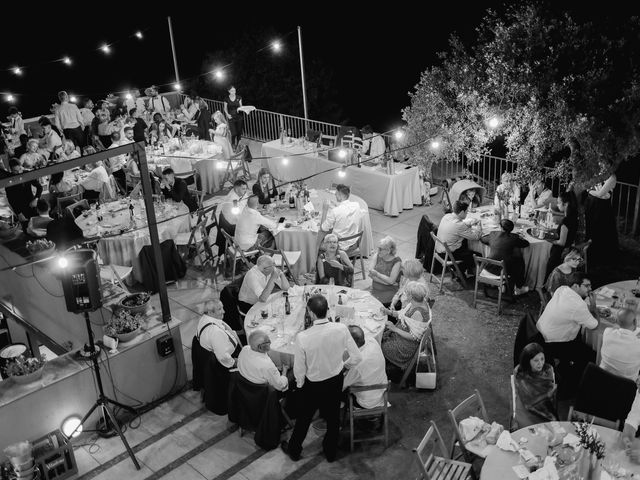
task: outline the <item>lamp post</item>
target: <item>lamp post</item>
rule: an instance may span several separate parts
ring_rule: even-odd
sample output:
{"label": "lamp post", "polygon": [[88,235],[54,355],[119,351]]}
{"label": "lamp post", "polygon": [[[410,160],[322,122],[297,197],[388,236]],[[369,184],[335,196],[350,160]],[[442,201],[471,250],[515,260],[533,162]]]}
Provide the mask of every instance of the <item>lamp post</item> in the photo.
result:
{"label": "lamp post", "polygon": [[298,37],[298,41],[300,61],[300,65],[302,86],[302,87],[304,114],[305,121],[308,120],[307,100],[306,91],[305,79],[304,68],[303,51],[302,42],[301,27],[299,26],[297,27]]}

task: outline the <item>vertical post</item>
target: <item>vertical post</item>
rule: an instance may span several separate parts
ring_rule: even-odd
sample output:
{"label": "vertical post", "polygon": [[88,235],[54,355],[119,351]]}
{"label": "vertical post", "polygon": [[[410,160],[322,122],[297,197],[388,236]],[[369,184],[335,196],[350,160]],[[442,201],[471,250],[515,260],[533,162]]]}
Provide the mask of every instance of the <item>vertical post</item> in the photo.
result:
{"label": "vertical post", "polygon": [[301,27],[299,26],[297,27],[298,35],[299,51],[302,86],[303,101],[305,124],[306,129],[306,122],[308,119],[307,101],[304,68],[303,52],[301,31]]}
{"label": "vertical post", "polygon": [[170,41],[171,45],[173,59],[175,74],[176,83],[179,83],[179,76],[177,60],[175,49],[174,37],[173,35],[171,18],[169,15],[167,18],[170,37]]}
{"label": "vertical post", "polygon": [[640,181],[639,181],[636,192],[635,207],[634,209],[633,220],[631,235],[634,236],[638,233],[638,221],[640,213]]}
{"label": "vertical post", "polygon": [[144,142],[137,142],[134,147],[134,152],[137,157],[139,165],[143,195],[146,210],[147,220],[158,280],[158,291],[160,302],[162,318],[163,323],[169,322],[171,318],[168,295],[166,285],[164,269],[154,207],[152,196],[152,189],[146,157]]}

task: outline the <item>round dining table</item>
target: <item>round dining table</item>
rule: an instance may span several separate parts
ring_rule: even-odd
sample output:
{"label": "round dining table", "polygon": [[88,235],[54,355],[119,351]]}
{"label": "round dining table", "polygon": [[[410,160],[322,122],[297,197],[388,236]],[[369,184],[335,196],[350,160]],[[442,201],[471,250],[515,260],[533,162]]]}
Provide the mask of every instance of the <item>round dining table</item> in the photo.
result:
{"label": "round dining table", "polygon": [[[271,342],[271,348],[269,355],[278,367],[284,364],[293,365],[294,349],[294,342],[297,334],[305,328],[304,321],[306,304],[303,299],[305,292],[313,294],[317,293],[324,294],[329,302],[329,310],[328,317],[348,325],[358,325],[364,330],[365,337],[374,338],[381,343],[385,324],[386,316],[379,315],[382,304],[367,291],[340,286],[318,285],[292,286],[288,292],[290,307],[290,314],[285,314],[285,297],[282,291],[272,293],[266,302],[259,302],[252,306],[245,316],[244,326],[247,337],[256,330],[262,330],[269,334]],[[342,304],[337,303],[342,300]]]}
{"label": "round dining table", "polygon": [[[521,249],[522,255],[525,265],[525,285],[532,290],[544,287],[546,268],[552,245],[550,241],[534,237],[528,232],[534,226],[533,221],[526,218],[518,218],[515,222],[514,233],[520,234],[523,238],[529,242],[529,247]],[[497,217],[493,214],[494,208],[492,204],[474,209],[468,213],[467,218],[480,219],[482,226],[482,233],[485,235],[493,231],[499,231],[500,228]],[[468,241],[469,250],[480,252],[485,257],[489,255],[490,251],[489,246],[479,241]]]}
{"label": "round dining table", "polygon": [[[132,225],[128,199],[124,199],[102,204],[100,211],[103,221],[98,221],[98,213],[95,207],[76,217],[76,222],[86,238],[101,237],[97,245],[98,252],[104,264],[109,265],[129,266],[133,267],[133,276],[140,283],[143,279],[139,255],[143,247],[151,244],[146,215],[142,200],[132,201],[135,225]],[[164,203],[158,203],[154,205],[160,241],[176,238],[177,234],[190,231],[190,217],[188,208],[183,202],[178,203],[168,200]]]}
{"label": "round dining table", "polygon": [[[543,459],[547,456],[551,439],[554,443],[566,434],[570,433],[575,435],[574,425],[570,422],[549,422],[531,426],[512,432],[510,437],[522,448],[526,448]],[[620,440],[621,432],[601,426],[593,425],[600,438],[605,444],[605,457],[601,461],[602,469],[611,474],[615,472],[619,475],[626,474],[626,476],[612,477],[610,478],[640,478],[640,465],[632,463],[625,453]],[[483,464],[480,479],[485,480],[517,480],[520,479],[512,467],[525,464],[518,452],[502,450],[496,446],[492,446]],[[636,440],[632,448],[640,449],[640,441]],[[561,479],[568,477],[559,472]]]}

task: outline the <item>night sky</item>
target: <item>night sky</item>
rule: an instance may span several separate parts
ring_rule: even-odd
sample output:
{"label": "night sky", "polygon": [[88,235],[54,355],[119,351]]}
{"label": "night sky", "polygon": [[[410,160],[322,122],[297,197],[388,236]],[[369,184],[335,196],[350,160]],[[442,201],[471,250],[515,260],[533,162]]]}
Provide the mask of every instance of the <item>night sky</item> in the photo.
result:
{"label": "night sky", "polygon": [[[408,93],[418,81],[420,72],[437,62],[437,52],[446,49],[449,35],[456,32],[468,45],[488,7],[503,11],[503,2],[491,1],[463,5],[459,2],[423,3],[424,13],[417,12],[414,3],[397,3],[382,7],[345,7],[338,3],[307,2],[290,5],[268,2],[271,7],[258,10],[251,5],[234,4],[234,8],[220,6],[221,2],[177,5],[173,11],[149,13],[158,4],[146,3],[127,11],[127,3],[95,5],[81,14],[65,14],[52,11],[50,16],[35,13],[16,12],[3,20],[2,31],[3,44],[0,69],[25,66],[21,78],[8,71],[0,71],[0,91],[21,94],[15,103],[27,118],[48,112],[60,88],[77,95],[88,95],[95,100],[105,97],[107,93],[136,86],[143,90],[146,86],[172,83],[174,75],[166,16],[172,15],[180,75],[183,79],[203,73],[203,57],[219,50],[231,48],[239,32],[253,32],[257,26],[270,28],[282,34],[293,32],[282,40],[289,53],[297,55],[296,25],[302,26],[305,66],[315,57],[331,66],[336,74],[335,89],[346,116],[358,126],[369,123],[379,131],[388,130],[400,121],[402,108],[408,105]],[[576,16],[586,18],[608,14],[618,16],[630,15],[630,7],[621,8],[613,3],[576,8],[562,2],[554,2],[554,10],[571,9]],[[243,79],[234,77],[232,63],[225,84],[233,83],[241,96]],[[269,49],[254,54],[257,62],[276,62]],[[116,42],[108,56],[96,50],[103,42]],[[71,69],[61,62],[42,63],[68,55],[74,60]],[[260,99],[244,96],[244,103],[260,107]],[[132,36],[136,30],[143,30],[145,38],[141,41]],[[8,106],[3,95],[0,110],[3,116]],[[313,115],[314,105],[310,105],[310,118],[321,120]],[[307,68],[307,78],[315,74]],[[233,58],[220,60],[233,63]],[[265,46],[272,40],[264,38]]]}

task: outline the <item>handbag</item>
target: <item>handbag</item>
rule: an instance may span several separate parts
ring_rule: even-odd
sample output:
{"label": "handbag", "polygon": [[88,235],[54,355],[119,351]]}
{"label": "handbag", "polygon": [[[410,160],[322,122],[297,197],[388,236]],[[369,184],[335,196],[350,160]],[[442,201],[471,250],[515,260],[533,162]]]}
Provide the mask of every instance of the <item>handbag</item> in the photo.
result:
{"label": "handbag", "polygon": [[415,381],[416,388],[421,389],[435,389],[437,384],[437,367],[433,336],[430,329],[425,332],[421,343],[419,355],[416,362]]}

